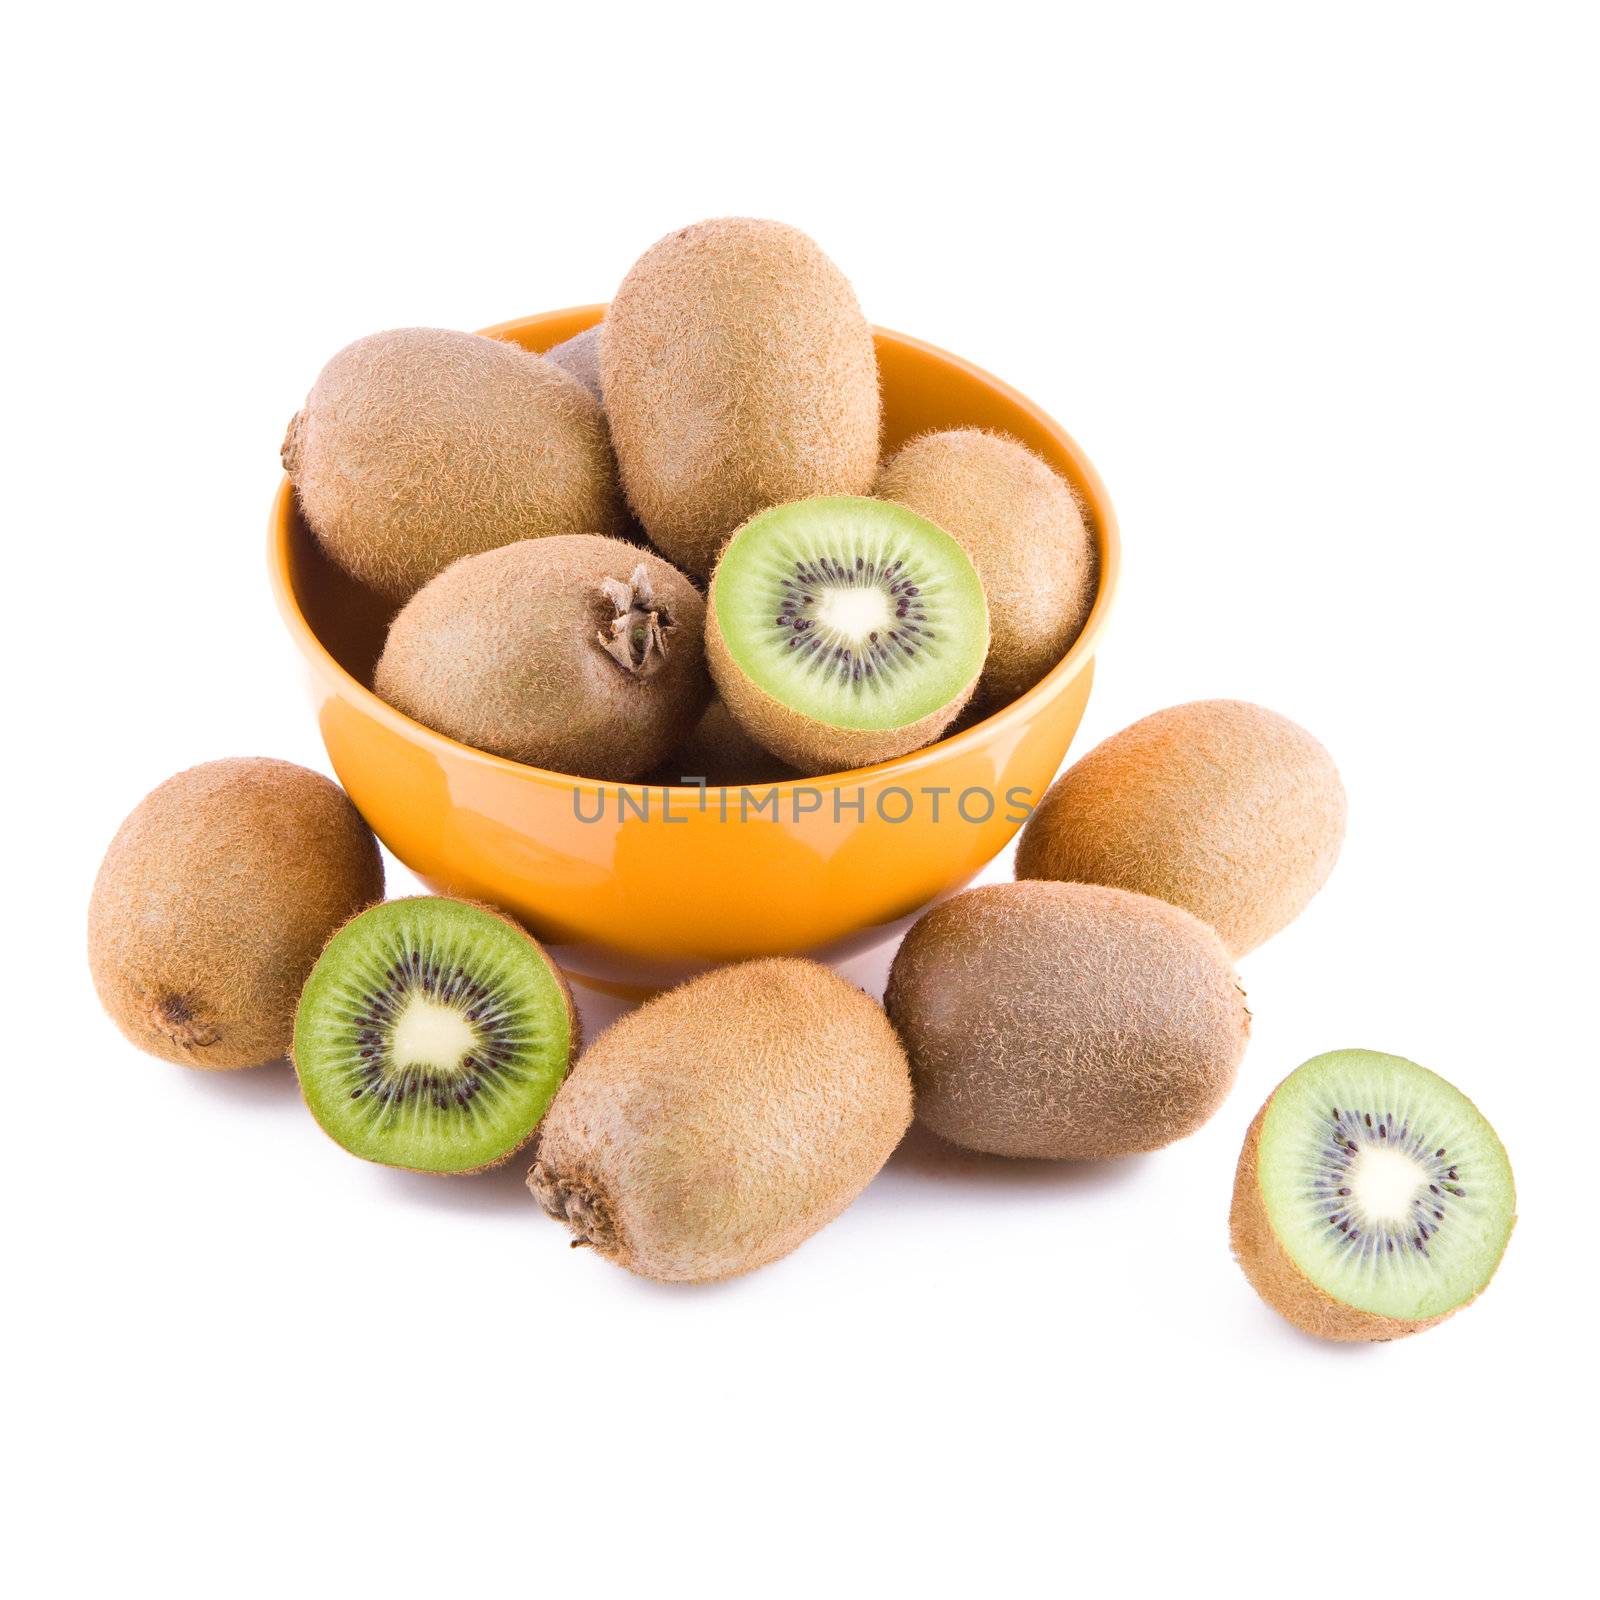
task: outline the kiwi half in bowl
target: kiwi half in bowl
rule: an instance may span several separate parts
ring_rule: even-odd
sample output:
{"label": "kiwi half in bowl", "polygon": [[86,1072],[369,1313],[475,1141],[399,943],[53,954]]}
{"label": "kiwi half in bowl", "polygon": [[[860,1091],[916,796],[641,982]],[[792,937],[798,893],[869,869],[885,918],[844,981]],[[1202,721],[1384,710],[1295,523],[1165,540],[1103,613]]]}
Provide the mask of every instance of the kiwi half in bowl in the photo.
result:
{"label": "kiwi half in bowl", "polygon": [[817,497],[771,508],[745,522],[726,546],[711,581],[706,628],[707,661],[729,711],[755,740],[804,774],[823,774],[861,767],[911,752],[937,739],[971,697],[989,647],[989,622],[984,590],[969,556],[948,533],[905,507],[863,497]]}
{"label": "kiwi half in bowl", "polygon": [[497,1164],[530,1142],[579,1045],[579,1024],[566,981],[538,943],[514,922],[485,907],[446,898],[419,897],[382,903],[351,920],[331,939],[308,979],[296,1018],[292,1055],[306,1103],[326,1133],[351,1153],[381,1164],[437,1173],[466,1173]]}
{"label": "kiwi half in bowl", "polygon": [[1341,1050],[1310,1059],[1279,1085],[1251,1126],[1240,1158],[1230,1221],[1234,1252],[1251,1283],[1268,1303],[1305,1331],[1339,1341],[1389,1340],[1430,1327],[1477,1297],[1496,1271],[1515,1221],[1515,1190],[1509,1159],[1495,1132],[1475,1106],[1446,1080],[1407,1059],[1365,1050]]}

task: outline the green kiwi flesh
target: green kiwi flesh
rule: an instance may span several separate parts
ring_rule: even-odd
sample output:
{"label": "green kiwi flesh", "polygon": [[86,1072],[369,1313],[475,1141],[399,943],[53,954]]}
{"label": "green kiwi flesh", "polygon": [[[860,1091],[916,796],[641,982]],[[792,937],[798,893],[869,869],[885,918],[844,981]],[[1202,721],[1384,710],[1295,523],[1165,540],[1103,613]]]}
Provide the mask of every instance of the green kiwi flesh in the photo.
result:
{"label": "green kiwi flesh", "polygon": [[971,697],[989,642],[987,605],[977,571],[960,545],[940,528],[906,508],[863,497],[840,496],[794,502],[759,513],[734,534],[717,565],[709,593],[707,659],[728,709],[755,740],[801,772],[816,774],[862,766],[916,750],[939,736]]}
{"label": "green kiwi flesh", "polygon": [[1240,1164],[1231,1219],[1234,1253],[1264,1299],[1305,1331],[1340,1340],[1389,1339],[1429,1327],[1469,1302],[1488,1284],[1502,1256],[1515,1220],[1515,1185],[1505,1149],[1487,1121],[1467,1098],[1441,1077],[1404,1058],[1365,1050],[1340,1050],[1308,1060],[1278,1087],[1251,1128]]}
{"label": "green kiwi flesh", "polygon": [[378,905],[347,923],[328,944],[305,986],[295,1024],[293,1057],[306,1103],[325,1132],[349,1152],[377,1163],[435,1173],[468,1173],[500,1162],[530,1141],[567,1070],[578,1041],[578,1022],[565,981],[538,943],[516,924],[485,907],[446,898],[418,897]]}

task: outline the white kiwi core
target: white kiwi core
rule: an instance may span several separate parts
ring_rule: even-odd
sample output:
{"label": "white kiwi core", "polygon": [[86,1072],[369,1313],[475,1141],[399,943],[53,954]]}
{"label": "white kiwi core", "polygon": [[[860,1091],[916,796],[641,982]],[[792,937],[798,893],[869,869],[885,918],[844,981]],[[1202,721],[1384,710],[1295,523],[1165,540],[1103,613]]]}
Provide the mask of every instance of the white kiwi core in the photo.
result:
{"label": "white kiwi core", "polygon": [[1354,1160],[1349,1174],[1355,1206],[1364,1217],[1374,1222],[1400,1224],[1407,1218],[1426,1180],[1425,1170],[1417,1160],[1398,1150],[1369,1147],[1361,1150]]}
{"label": "white kiwi core", "polygon": [[479,1042],[478,1033],[457,1009],[439,1003],[417,993],[412,993],[395,1023],[391,1046],[392,1059],[396,1068],[431,1068],[446,1072],[454,1071]]}

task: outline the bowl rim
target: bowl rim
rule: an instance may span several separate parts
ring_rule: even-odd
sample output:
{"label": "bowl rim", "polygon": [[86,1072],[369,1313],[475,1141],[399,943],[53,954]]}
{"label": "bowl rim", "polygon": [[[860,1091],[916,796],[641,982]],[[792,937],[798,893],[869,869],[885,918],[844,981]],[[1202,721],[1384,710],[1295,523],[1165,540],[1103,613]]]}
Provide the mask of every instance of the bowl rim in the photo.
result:
{"label": "bowl rim", "polygon": [[[933,358],[990,389],[1031,417],[1071,461],[1086,500],[1099,563],[1095,599],[1083,628],[1061,660],[1024,694],[955,734],[913,752],[863,768],[741,787],[757,792],[831,786],[901,773],[913,774],[941,757],[941,752],[974,746],[995,732],[1029,720],[1034,707],[1064,691],[1068,683],[1088,668],[1112,607],[1121,574],[1121,538],[1114,507],[1100,475],[1075,439],[1035,402],[975,363],[914,336],[873,324],[873,334]],[[396,710],[344,667],[313,630],[295,596],[290,574],[290,541],[295,513],[294,489],[285,473],[271,503],[268,531],[268,566],[277,606],[300,651],[318,670],[331,674],[375,718],[409,740],[450,753],[458,762],[464,756],[493,770],[556,789],[652,791],[677,787],[637,782],[621,783],[558,772],[517,762],[451,739]],[[477,330],[485,337],[508,338],[534,324],[591,317],[579,333],[602,320],[608,303],[602,302],[531,314]],[[729,787],[705,785],[707,791]]]}

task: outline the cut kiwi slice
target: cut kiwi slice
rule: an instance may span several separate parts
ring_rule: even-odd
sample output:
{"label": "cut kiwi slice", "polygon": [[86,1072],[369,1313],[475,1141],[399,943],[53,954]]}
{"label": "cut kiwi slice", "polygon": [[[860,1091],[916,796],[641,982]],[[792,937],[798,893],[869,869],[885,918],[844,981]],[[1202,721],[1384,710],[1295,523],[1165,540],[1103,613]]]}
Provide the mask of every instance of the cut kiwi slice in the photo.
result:
{"label": "cut kiwi slice", "polygon": [[537,942],[513,922],[482,906],[445,898],[421,897],[381,903],[349,921],[326,946],[301,994],[292,1055],[306,1102],[322,1128],[345,1149],[370,1161],[421,1171],[455,1173],[477,1170],[503,1161],[530,1140],[568,1068],[578,1042],[578,1024],[566,982]]}
{"label": "cut kiwi slice", "polygon": [[1507,1155],[1492,1128],[1469,1100],[1445,1080],[1409,1060],[1361,1049],[1321,1054],[1300,1067],[1279,1086],[1252,1124],[1239,1164],[1231,1221],[1234,1250],[1252,1283],[1269,1303],[1305,1330],[1340,1340],[1388,1339],[1426,1329],[1469,1302],[1486,1286],[1500,1261],[1515,1219],[1514,1183]]}
{"label": "cut kiwi slice", "polygon": [[972,693],[989,647],[988,611],[978,574],[961,546],[938,526],[897,504],[860,497],[820,497],[771,508],[750,519],[730,539],[713,576],[707,622],[707,657],[729,710],[754,739],[799,770],[813,774],[848,769],[892,758],[928,744],[948,727]]}

